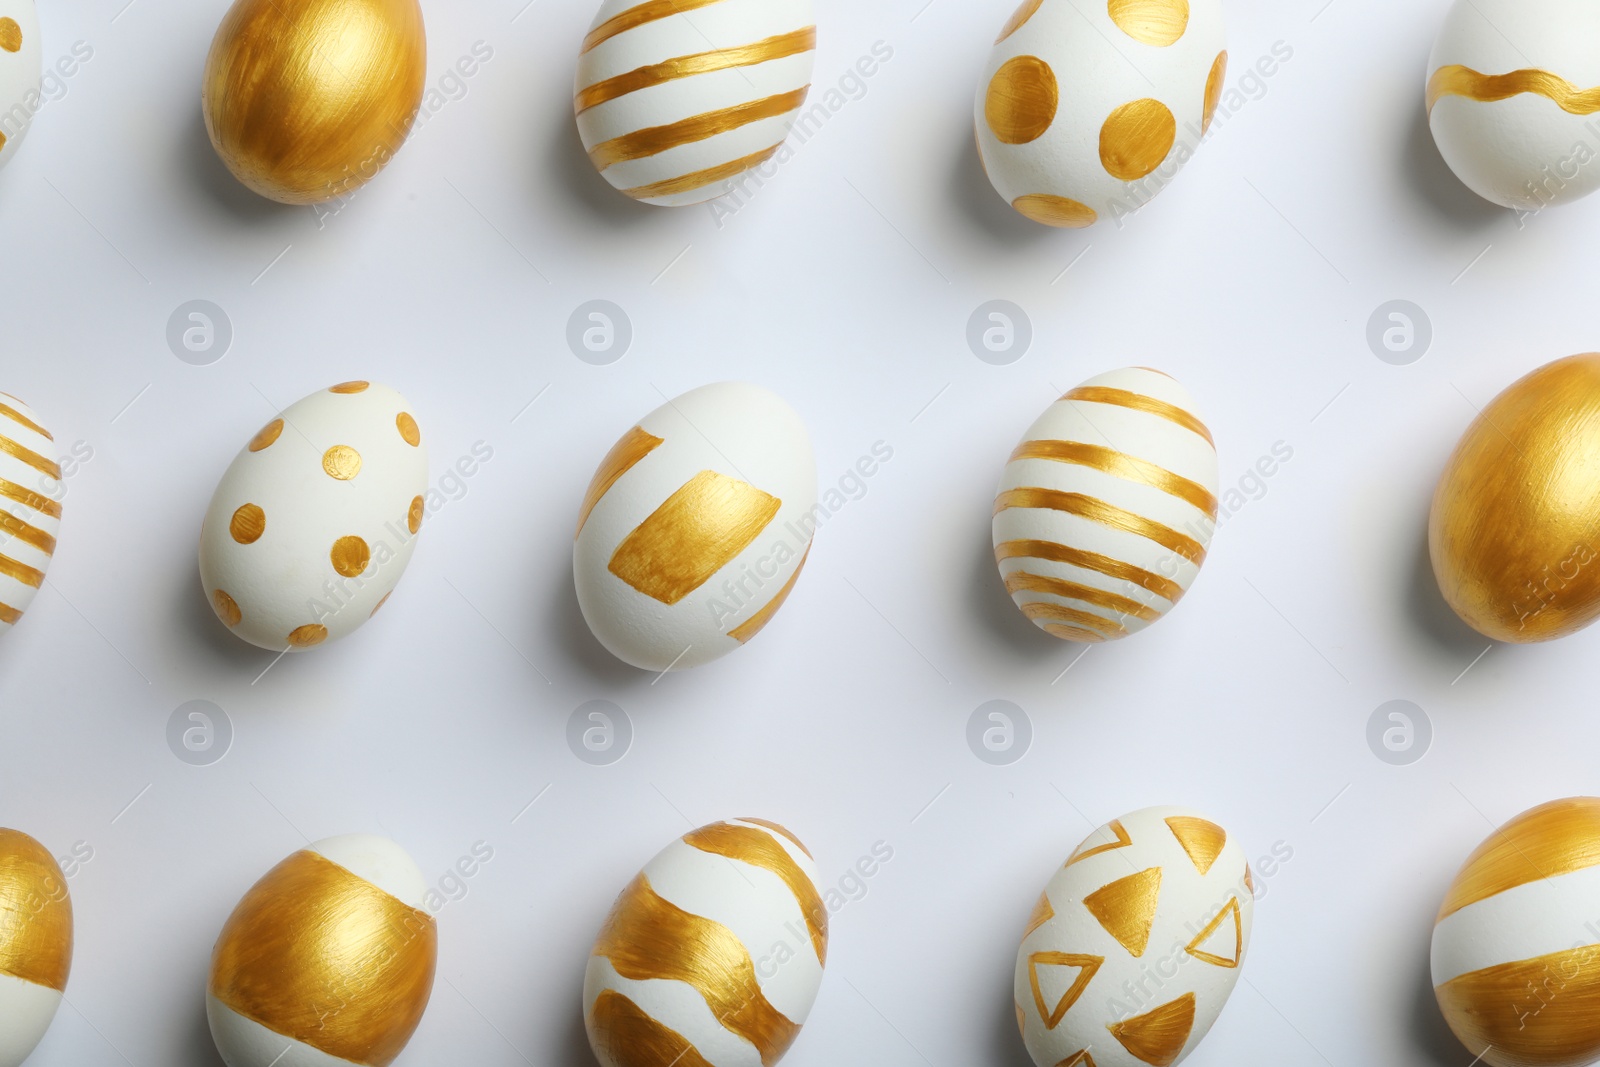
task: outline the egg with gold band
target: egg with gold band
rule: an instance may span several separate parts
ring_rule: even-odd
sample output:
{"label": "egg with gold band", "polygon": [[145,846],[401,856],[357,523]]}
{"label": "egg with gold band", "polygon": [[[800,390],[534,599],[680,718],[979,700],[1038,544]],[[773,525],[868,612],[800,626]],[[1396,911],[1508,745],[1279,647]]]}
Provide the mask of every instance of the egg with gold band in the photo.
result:
{"label": "egg with gold band", "polygon": [[386,1067],[400,1055],[421,1022],[432,992],[437,962],[437,928],[425,906],[428,886],[413,860],[394,842],[373,835],[352,835],[321,840],[286,858],[249,890],[227,920],[213,950],[206,995],[207,1014],[214,1041],[228,1067]]}
{"label": "egg with gold band", "polygon": [[1492,400],[1473,421],[1449,459],[1434,494],[1429,523],[1429,545],[1433,569],[1444,598],[1464,621],[1490,639],[1527,644],[1562,637],[1590,625],[1600,614],[1600,541],[1600,477],[1593,458],[1600,453],[1600,354],[1584,354],[1549,363],[1520,379]]}
{"label": "egg with gold band", "polygon": [[1096,830],[1082,842],[1050,880],[1026,924],[1014,971],[1015,1016],[1029,1053],[1039,1067],[1172,1067],[1193,1052],[1219,1017],[1241,973],[1251,937],[1255,886],[1242,846],[1224,827],[1191,810],[1158,806],[1125,815]]}
{"label": "egg with gold band", "polygon": [[1002,29],[984,67],[975,102],[978,155],[991,184],[1016,211],[1038,223],[1059,228],[1085,228],[1107,218],[1120,222],[1140,209],[1171,182],[1208,135],[1223,93],[1227,65],[1221,0],[1023,0]]}
{"label": "egg with gold band", "polygon": [[1148,368],[1126,368],[1092,378],[1059,398],[1027,431],[1004,470],[992,513],[993,546],[1002,581],[1022,613],[1047,634],[1072,642],[1097,643],[1135,634],[1165,616],[1192,586],[1209,549],[1217,519],[1219,478],[1215,445],[1188,392],[1167,374]]}
{"label": "egg with gold band", "polygon": [[1448,11],[1430,57],[1425,90],[1429,125],[1442,157],[1464,184],[1491,202],[1523,212],[1578,200],[1600,188],[1600,168],[1592,165],[1599,154],[1592,136],[1600,104],[1600,9],[1587,0],[1457,0]]}
{"label": "egg with gold band", "polygon": [[51,433],[44,426],[39,415],[20,399],[0,392],[0,635],[19,623],[45,581],[47,571],[56,551],[62,516],[63,475]]}
{"label": "egg with gold band", "polygon": [[287,204],[312,204],[351,194],[385,167],[406,141],[424,94],[427,50],[423,15],[417,0],[235,0],[215,35],[204,70],[202,103],[207,131],[221,160],[243,184],[264,197]]}
{"label": "egg with gold band", "polygon": [[62,1001],[72,964],[74,928],[72,907],[66,880],[58,863],[40,843],[20,831],[0,828],[0,1067],[19,1067],[42,1041]]}
{"label": "egg with gold band", "polygon": [[742,382],[703,386],[668,402],[627,430],[601,462],[579,510],[572,564],[580,608],[596,638],[619,659],[651,672],[687,669],[712,661],[747,644],[770,623],[792,592],[808,557],[814,534],[828,514],[818,507],[816,468],[809,436],[799,414],[771,391]]}
{"label": "egg with gold band", "polygon": [[241,450],[219,482],[202,527],[199,560],[203,591],[220,622],[243,640],[271,651],[306,650],[354,633],[386,604],[410,563],[426,512],[439,501],[428,485],[428,460],[422,429],[410,404],[396,391],[368,381],[350,381],[308,396],[267,422]]}
{"label": "egg with gold band", "polygon": [[43,102],[40,93],[43,56],[35,0],[0,0],[0,167],[4,167],[16,153]]}
{"label": "egg with gold band", "polygon": [[1515,817],[1488,837],[1466,861],[1447,892],[1434,926],[1431,955],[1432,982],[1444,1018],[1470,1054],[1491,1067],[1580,1067],[1600,1060],[1600,1014],[1593,1009],[1600,992],[1600,936],[1593,903],[1600,894],[1600,798],[1575,797],[1544,804]]}
{"label": "egg with gold band", "polygon": [[588,965],[583,994],[584,1017],[592,1049],[602,1067],[773,1067],[793,1045],[817,998],[828,952],[828,917],[811,855],[788,829],[766,820],[746,818],[704,826],[673,842],[644,867],[617,900],[598,937]]}

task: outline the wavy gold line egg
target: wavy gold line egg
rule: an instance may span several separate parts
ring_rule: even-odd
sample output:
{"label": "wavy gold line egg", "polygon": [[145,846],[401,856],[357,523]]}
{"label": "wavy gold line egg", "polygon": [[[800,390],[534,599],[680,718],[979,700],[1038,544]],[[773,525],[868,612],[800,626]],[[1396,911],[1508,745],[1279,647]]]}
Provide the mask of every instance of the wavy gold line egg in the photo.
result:
{"label": "wavy gold line egg", "polygon": [[264,197],[289,204],[313,204],[351,193],[375,176],[404,144],[421,103],[426,73],[426,34],[418,0],[237,0],[217,31],[206,64],[203,82],[203,109],[207,129],[219,157],[242,183]]}

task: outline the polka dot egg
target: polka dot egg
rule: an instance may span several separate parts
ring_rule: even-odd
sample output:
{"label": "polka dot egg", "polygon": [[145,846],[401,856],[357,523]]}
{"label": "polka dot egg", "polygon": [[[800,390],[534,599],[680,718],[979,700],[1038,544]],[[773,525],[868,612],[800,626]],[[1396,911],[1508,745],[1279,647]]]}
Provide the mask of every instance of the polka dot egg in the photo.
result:
{"label": "polka dot egg", "polygon": [[42,72],[42,56],[39,27],[34,0],[0,0],[0,167],[4,166],[16,152],[43,102],[39,92]]}
{"label": "polka dot egg", "polygon": [[241,451],[220,482],[203,523],[199,559],[205,593],[220,621],[245,641],[273,651],[310,648],[352,633],[386,603],[409,563],[424,516],[428,471],[426,450],[418,423],[404,397],[381,385],[358,381],[341,384],[300,400],[264,425]]}
{"label": "polka dot egg", "polygon": [[975,107],[979,156],[992,183],[1009,204],[1031,220],[1055,227],[1083,228],[1108,218],[1119,222],[1137,211],[1167,185],[1203,140],[1222,94],[1227,63],[1221,0],[1025,0],[1003,28],[980,82]]}

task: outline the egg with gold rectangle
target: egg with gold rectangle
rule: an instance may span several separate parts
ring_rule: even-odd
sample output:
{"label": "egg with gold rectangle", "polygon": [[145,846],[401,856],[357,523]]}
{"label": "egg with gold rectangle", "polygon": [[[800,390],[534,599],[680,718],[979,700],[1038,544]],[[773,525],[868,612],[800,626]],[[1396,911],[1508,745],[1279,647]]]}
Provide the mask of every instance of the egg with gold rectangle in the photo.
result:
{"label": "egg with gold rectangle", "polygon": [[42,1041],[62,1001],[72,964],[74,931],[73,912],[66,880],[58,863],[40,843],[20,831],[0,828],[0,1067],[19,1067]]}

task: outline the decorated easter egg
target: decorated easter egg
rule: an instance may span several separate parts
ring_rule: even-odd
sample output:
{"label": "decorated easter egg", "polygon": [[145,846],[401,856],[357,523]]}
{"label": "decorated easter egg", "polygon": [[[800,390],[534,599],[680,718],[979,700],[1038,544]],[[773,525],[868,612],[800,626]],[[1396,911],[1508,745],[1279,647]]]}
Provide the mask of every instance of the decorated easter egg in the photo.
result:
{"label": "decorated easter egg", "polygon": [[1596,929],[1593,902],[1600,893],[1600,798],[1582,797],[1554,801],[1521,814],[1491,835],[1468,859],[1451,886],[1438,915],[1432,941],[1431,972],[1438,1003],[1449,1026],[1473,1056],[1491,1067],[1582,1067],[1600,1060],[1600,1016],[1590,1007],[1600,984],[1600,930]]}
{"label": "decorated easter egg", "polygon": [[202,103],[206,127],[220,159],[243,184],[264,197],[288,204],[311,204],[349,195],[377,175],[406,141],[424,94],[427,50],[423,15],[417,0],[235,0],[215,35],[204,70]]}
{"label": "decorated easter egg", "polygon": [[1243,849],[1221,826],[1187,809],[1157,806],[1124,816],[1090,834],[1049,882],[1028,922],[1017,958],[1014,989],[1017,1020],[1029,1053],[1040,1067],[1172,1067],[1195,1049],[1216,1021],[1238,979],[1250,939],[1255,889]]}
{"label": "decorated easter egg", "polygon": [[1554,639],[1586,627],[1600,615],[1600,545],[1594,537],[1600,522],[1600,473],[1594,458],[1600,451],[1600,354],[1586,354],[1555,361],[1519,379],[1487,405],[1469,427],[1447,463],[1433,499],[1428,529],[1433,570],[1446,601],[1474,629],[1495,640],[1524,643]]}
{"label": "decorated easter egg", "polygon": [[701,387],[663,405],[625,433],[601,463],[580,509],[574,553],[574,573],[580,607],[593,633],[615,655],[634,666],[657,672],[690,668],[711,661],[747,643],[768,624],[789,595],[801,571],[819,522],[815,461],[808,433],[798,414],[772,392],[746,383],[721,383]]}
{"label": "decorated easter egg", "polygon": [[1227,62],[1221,0],[1112,0],[1083,5],[1075,0],[1024,0],[1002,30],[985,67],[975,103],[979,155],[990,181],[1008,204],[1033,221],[1056,227],[1083,228],[1108,217],[1119,221],[1137,211],[1171,182],[1206,136],[1223,91]]}
{"label": "decorated easter egg", "polygon": [[597,939],[586,972],[583,1001],[588,1038],[601,1067],[661,1067],[668,1064],[773,1067],[795,1042],[820,989],[827,952],[827,916],[811,857],[798,840],[781,826],[755,818],[703,826],[671,844],[651,861],[618,898]]}
{"label": "decorated easter egg", "polygon": [[668,206],[698,204],[733,190],[742,176],[778,154],[807,96],[813,71],[816,30],[811,0],[605,0],[582,46],[576,81],[575,109],[580,136],[593,164],[611,185],[637,200]]}
{"label": "decorated easter egg", "polygon": [[273,651],[306,649],[353,633],[385,604],[409,564],[424,515],[429,466],[419,426],[403,396],[383,386],[355,380],[312,395],[283,411],[252,438],[225,473],[213,497],[202,530],[199,560],[204,591],[219,619],[243,640]]}
{"label": "decorated easter egg", "polygon": [[1585,0],[1456,0],[1447,14],[1429,62],[1426,98],[1430,127],[1443,158],[1459,178],[1479,195],[1502,206],[1528,211],[1581,198],[1600,187],[1595,131],[1600,99],[1600,9]]}
{"label": "decorated easter egg", "polygon": [[62,471],[54,456],[53,439],[36,414],[19,399],[0,392],[0,634],[18,623],[41,587],[56,548],[61,519]]}
{"label": "decorated easter egg", "polygon": [[1031,427],[1005,469],[994,508],[993,539],[1001,576],[1016,604],[1041,630],[1073,642],[1100,642],[1138,632],[1166,614],[1188,590],[1200,570],[1215,529],[1219,476],[1215,446],[1188,393],[1172,377],[1148,368],[1129,368],[1094,377],[1056,401]]}
{"label": "decorated easter egg", "polygon": [[319,841],[278,864],[248,891],[227,921],[214,948],[207,989],[207,1014],[214,1041],[228,1067],[386,1067],[400,1055],[421,1021],[431,995],[437,960],[437,933],[434,918],[424,909],[428,885],[410,857],[396,843],[377,836],[351,835]]}
{"label": "decorated easter egg", "polygon": [[65,877],[55,859],[36,840],[18,831],[0,828],[0,1067],[19,1067],[39,1044],[53,1020],[65,992],[73,956],[73,914]]}
{"label": "decorated easter egg", "polygon": [[0,167],[4,166],[16,152],[30,127],[34,116],[42,104],[40,89],[42,73],[42,52],[35,0],[0,0]]}

